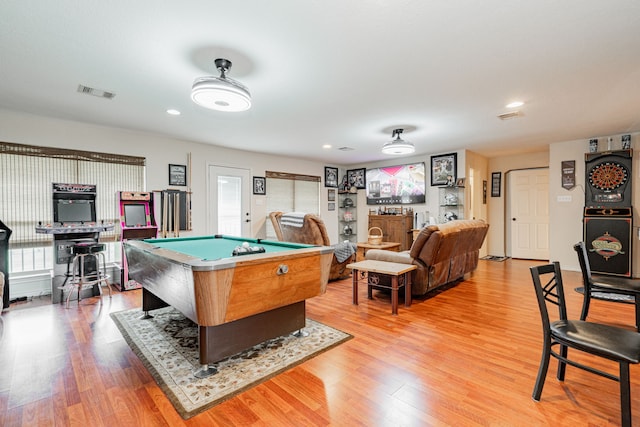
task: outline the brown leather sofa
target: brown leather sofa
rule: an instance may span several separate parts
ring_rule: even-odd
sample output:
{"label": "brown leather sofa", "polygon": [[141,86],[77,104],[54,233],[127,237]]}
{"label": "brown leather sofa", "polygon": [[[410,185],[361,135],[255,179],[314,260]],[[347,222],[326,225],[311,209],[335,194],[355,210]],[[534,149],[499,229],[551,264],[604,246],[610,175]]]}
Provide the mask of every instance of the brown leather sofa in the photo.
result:
{"label": "brown leather sofa", "polygon": [[412,272],[412,295],[420,296],[440,286],[463,278],[465,274],[472,272],[477,268],[479,257],[479,251],[485,239],[489,227],[487,223],[481,220],[456,220],[441,224],[428,226],[422,229],[414,241],[409,251],[397,252],[374,249],[367,251],[365,258],[370,259],[418,265],[417,269]]}
{"label": "brown leather sofa", "polygon": [[[315,245],[332,246],[329,239],[325,225],[322,219],[316,215],[312,214],[305,214],[300,227],[291,226],[281,222],[283,212],[276,211],[269,214],[274,230],[279,241],[283,241]],[[329,276],[329,280],[336,280],[346,278],[350,276],[351,270],[345,267],[346,265],[355,261],[356,257],[355,249],[354,247],[353,254],[341,262],[336,257],[336,253],[334,253]]]}

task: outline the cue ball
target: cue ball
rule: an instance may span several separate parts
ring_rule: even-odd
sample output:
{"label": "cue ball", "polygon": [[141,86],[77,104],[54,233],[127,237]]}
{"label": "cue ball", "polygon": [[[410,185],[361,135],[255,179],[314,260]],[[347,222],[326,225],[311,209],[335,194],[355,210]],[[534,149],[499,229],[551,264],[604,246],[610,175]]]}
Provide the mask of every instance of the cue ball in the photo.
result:
{"label": "cue ball", "polygon": [[243,242],[242,245],[242,247],[246,248],[250,248],[248,247],[250,246],[248,242]]}

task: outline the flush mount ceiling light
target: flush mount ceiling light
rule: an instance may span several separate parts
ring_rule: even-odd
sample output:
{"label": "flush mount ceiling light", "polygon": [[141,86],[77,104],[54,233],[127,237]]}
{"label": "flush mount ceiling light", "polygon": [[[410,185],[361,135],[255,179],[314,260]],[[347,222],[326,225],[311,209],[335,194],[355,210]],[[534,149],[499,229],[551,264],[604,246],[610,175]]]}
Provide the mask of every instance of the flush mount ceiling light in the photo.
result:
{"label": "flush mount ceiling light", "polygon": [[395,137],[395,139],[384,144],[382,151],[383,154],[398,155],[402,155],[414,153],[415,149],[414,145],[410,142],[401,139],[400,135],[403,131],[403,129],[395,129],[392,134],[392,138]]}
{"label": "flush mount ceiling light", "polygon": [[216,68],[220,71],[220,77],[209,76],[198,78],[193,83],[191,94],[191,99],[197,104],[206,108],[221,111],[236,112],[248,110],[251,106],[251,96],[247,88],[240,83],[226,76],[226,72],[230,69],[232,64],[230,60],[218,58],[215,61]]}

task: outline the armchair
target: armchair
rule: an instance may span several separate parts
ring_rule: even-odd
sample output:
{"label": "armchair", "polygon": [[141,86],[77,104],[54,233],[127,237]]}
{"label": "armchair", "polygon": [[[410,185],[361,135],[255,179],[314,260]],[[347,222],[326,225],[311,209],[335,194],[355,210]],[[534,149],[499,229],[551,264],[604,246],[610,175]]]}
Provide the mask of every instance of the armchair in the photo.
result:
{"label": "armchair", "polygon": [[334,280],[343,279],[349,277],[351,270],[346,268],[346,265],[355,261],[356,251],[355,245],[351,243],[345,244],[331,245],[324,222],[321,218],[313,214],[308,214],[296,213],[286,214],[276,211],[269,214],[272,223],[278,240],[283,241],[316,245],[331,246],[335,248],[330,273],[329,280]]}

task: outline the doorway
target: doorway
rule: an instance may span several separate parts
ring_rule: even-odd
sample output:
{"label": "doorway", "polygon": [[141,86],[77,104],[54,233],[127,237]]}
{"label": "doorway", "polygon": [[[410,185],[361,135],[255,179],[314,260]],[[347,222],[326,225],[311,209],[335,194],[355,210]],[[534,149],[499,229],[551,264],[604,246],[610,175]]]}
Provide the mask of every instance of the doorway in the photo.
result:
{"label": "doorway", "polygon": [[511,257],[515,258],[545,260],[549,260],[549,168],[539,168],[533,169],[508,171],[507,185],[508,209],[507,216]]}
{"label": "doorway", "polygon": [[226,167],[213,165],[208,165],[208,197],[207,220],[207,233],[251,237],[251,212],[250,214],[251,175],[248,169]]}

